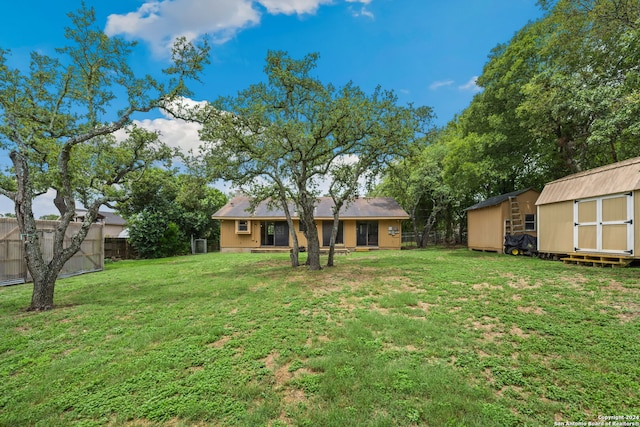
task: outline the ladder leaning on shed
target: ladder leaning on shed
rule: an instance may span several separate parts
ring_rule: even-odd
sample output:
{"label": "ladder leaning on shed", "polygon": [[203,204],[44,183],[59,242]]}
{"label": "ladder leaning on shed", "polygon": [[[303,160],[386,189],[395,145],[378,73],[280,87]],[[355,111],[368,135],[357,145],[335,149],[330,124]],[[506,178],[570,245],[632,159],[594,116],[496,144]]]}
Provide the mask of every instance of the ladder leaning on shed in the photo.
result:
{"label": "ladder leaning on shed", "polygon": [[520,233],[524,232],[525,229],[521,211],[516,197],[511,196],[509,199],[509,205],[510,213],[509,220],[506,221],[505,228],[505,234],[508,235]]}

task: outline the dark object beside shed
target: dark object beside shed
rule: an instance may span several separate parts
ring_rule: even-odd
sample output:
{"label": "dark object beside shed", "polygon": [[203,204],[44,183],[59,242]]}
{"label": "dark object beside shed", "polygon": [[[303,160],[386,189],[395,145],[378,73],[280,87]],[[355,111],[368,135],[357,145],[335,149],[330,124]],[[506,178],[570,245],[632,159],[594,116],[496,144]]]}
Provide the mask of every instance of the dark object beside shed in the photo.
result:
{"label": "dark object beside shed", "polygon": [[526,234],[520,234],[516,235],[506,235],[505,238],[504,249],[504,253],[514,255],[524,254],[525,255],[532,255],[536,253],[537,243],[537,238],[533,236]]}

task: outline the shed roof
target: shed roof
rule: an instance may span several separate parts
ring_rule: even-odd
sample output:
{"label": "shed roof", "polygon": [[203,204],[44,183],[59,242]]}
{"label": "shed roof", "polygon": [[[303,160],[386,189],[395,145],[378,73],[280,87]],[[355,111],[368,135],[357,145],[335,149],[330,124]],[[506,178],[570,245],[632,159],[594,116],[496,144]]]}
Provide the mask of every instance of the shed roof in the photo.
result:
{"label": "shed roof", "polygon": [[532,189],[530,188],[526,188],[528,189],[520,190],[492,197],[476,204],[464,210],[467,211],[474,210],[498,205],[506,201],[511,197],[515,197],[524,193]]}
{"label": "shed roof", "polygon": [[546,184],[535,205],[540,205],[587,198],[638,190],[640,190],[640,156],[601,167],[573,174]]}
{"label": "shed roof", "polygon": [[[340,214],[341,219],[381,218],[386,219],[409,219],[409,215],[405,212],[393,198],[381,197],[373,198],[356,198],[348,206],[341,209]],[[251,199],[247,196],[236,196],[211,217],[215,219],[285,219],[284,209],[278,208],[270,208],[267,201],[263,201],[251,212],[250,203]],[[316,219],[333,219],[332,209],[334,205],[333,200],[329,197],[320,197],[314,213]],[[297,218],[295,206],[289,205],[294,218]]]}

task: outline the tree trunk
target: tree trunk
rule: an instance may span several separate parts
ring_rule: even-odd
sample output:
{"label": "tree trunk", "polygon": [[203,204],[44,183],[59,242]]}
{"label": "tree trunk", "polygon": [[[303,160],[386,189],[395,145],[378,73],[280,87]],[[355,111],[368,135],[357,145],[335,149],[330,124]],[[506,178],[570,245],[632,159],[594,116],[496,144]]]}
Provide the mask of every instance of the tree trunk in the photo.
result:
{"label": "tree trunk", "polygon": [[54,305],[54,291],[57,274],[55,275],[46,274],[44,277],[38,279],[34,278],[34,283],[31,304],[28,311],[44,311],[53,309]]}
{"label": "tree trunk", "polygon": [[293,245],[293,247],[290,253],[290,257],[292,268],[295,268],[299,266],[299,244],[296,231],[292,220],[290,216],[291,215],[287,215],[287,220]]}
{"label": "tree trunk", "polygon": [[321,270],[320,257],[320,251],[319,238],[317,230],[315,223],[312,219],[308,225],[306,233],[308,247],[307,248],[307,263],[310,270]]}
{"label": "tree trunk", "polygon": [[334,267],[335,244],[339,227],[339,206],[334,214],[332,230],[330,238],[330,244],[328,258],[327,263],[327,267]]}
{"label": "tree trunk", "polygon": [[419,203],[420,198],[418,198],[418,200],[414,204],[411,211],[410,216],[414,234],[414,239],[418,248],[422,248],[421,243],[422,245],[422,239],[419,234],[418,230],[417,211]]}
{"label": "tree trunk", "polygon": [[314,212],[317,200],[305,192],[301,192],[299,199],[299,208],[302,210],[300,218],[302,220],[305,227],[305,236],[307,240],[307,264],[310,270],[321,270],[320,259],[320,248],[318,232],[314,219]]}
{"label": "tree trunk", "polygon": [[27,161],[20,153],[14,151],[10,154],[16,173],[18,187],[14,201],[16,217],[21,235],[24,240],[24,254],[28,269],[33,279],[34,286],[31,303],[29,310],[36,311],[49,310],[53,308],[55,283],[58,275],[67,261],[78,251],[86,236],[88,231],[96,216],[100,203],[96,202],[88,208],[84,222],[76,234],[69,236],[70,240],[69,245],[65,247],[65,238],[68,227],[75,213],[73,208],[75,201],[69,196],[65,202],[66,209],[56,229],[53,246],[53,252],[51,261],[45,259],[41,246],[40,239],[33,212],[33,200],[34,196]]}
{"label": "tree trunk", "polygon": [[426,248],[429,236],[432,229],[436,222],[437,216],[439,209],[432,209],[427,219],[422,231],[421,248]]}

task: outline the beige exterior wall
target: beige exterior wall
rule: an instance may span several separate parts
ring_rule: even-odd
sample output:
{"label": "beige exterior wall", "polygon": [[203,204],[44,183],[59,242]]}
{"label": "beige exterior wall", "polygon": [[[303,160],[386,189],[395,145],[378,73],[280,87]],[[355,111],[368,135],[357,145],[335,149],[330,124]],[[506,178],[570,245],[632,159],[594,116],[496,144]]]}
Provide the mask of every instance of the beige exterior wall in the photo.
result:
{"label": "beige exterior wall", "polygon": [[104,224],[104,237],[118,237],[120,233],[124,230],[125,226],[118,225]]}
{"label": "beige exterior wall", "polygon": [[[610,252],[624,252],[628,246],[627,224],[603,224],[597,225],[598,213],[596,200],[581,201],[577,204],[573,200],[542,205],[538,207],[539,213],[538,217],[539,223],[538,244],[539,252],[546,253],[568,254],[575,251],[574,238],[574,210],[577,206],[577,221],[583,225],[577,228],[578,247],[585,252],[599,252],[599,249],[588,249],[598,247],[598,227],[601,228],[600,246],[603,253]],[[625,197],[612,197],[604,196],[601,200],[601,218],[603,222],[612,221],[625,221],[627,217],[627,202]],[[637,224],[636,213],[640,211],[640,194],[636,190],[634,194],[633,221],[633,257],[640,257],[640,228]]]}
{"label": "beige exterior wall", "polygon": [[[478,209],[468,211],[468,247],[471,249],[493,251],[503,253],[504,249],[505,221],[510,218],[511,210],[510,202],[507,200],[499,205]],[[530,190],[516,197],[523,221],[526,215],[537,215],[537,210],[535,204],[539,195],[538,191]],[[537,237],[537,226],[535,230],[527,230],[526,233]]]}
{"label": "beige exterior wall", "polygon": [[559,253],[566,254],[574,251],[573,240],[574,216],[573,218],[574,202],[568,201],[538,206],[538,251],[542,253]]}
{"label": "beige exterior wall", "polygon": [[[401,220],[381,220],[379,223],[379,247],[382,249],[401,249],[401,235],[402,237]],[[391,232],[388,230],[391,228]]]}
{"label": "beige exterior wall", "polygon": [[503,252],[504,238],[503,206],[504,204],[485,208],[468,211],[468,245],[469,249],[496,251],[501,253]]}
{"label": "beige exterior wall", "polygon": [[[527,230],[526,233],[533,236],[537,236],[537,211],[536,202],[540,194],[538,191],[530,190],[518,196],[517,198],[519,205],[520,210],[523,216],[523,222],[525,218],[524,215],[531,214],[536,215],[536,230]],[[505,219],[509,217],[509,212],[507,211]],[[507,210],[508,208],[508,202],[507,204]]]}
{"label": "beige exterior wall", "polygon": [[249,228],[250,232],[246,233],[236,233],[236,220],[220,220],[220,240],[221,252],[250,252],[251,249],[260,247],[260,221],[249,221]]}
{"label": "beige exterior wall", "polygon": [[634,251],[634,257],[640,257],[640,225],[638,222],[640,215],[640,191],[634,191]]}
{"label": "beige exterior wall", "polygon": [[[221,252],[249,252],[253,249],[261,247],[261,220],[251,220],[248,232],[236,232],[236,220],[221,220]],[[401,249],[401,220],[391,219],[393,220],[378,220],[378,249]],[[335,246],[351,249],[355,249],[357,241],[356,237],[356,226],[357,220],[351,219],[343,220],[343,236],[344,244]],[[294,225],[298,240],[299,246],[307,246],[307,242],[303,232],[300,232],[299,221],[294,219]],[[322,226],[323,220],[316,220],[321,248],[323,240],[323,231]],[[291,238],[289,238],[289,247],[292,246]],[[392,233],[388,232],[391,227]]]}

